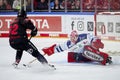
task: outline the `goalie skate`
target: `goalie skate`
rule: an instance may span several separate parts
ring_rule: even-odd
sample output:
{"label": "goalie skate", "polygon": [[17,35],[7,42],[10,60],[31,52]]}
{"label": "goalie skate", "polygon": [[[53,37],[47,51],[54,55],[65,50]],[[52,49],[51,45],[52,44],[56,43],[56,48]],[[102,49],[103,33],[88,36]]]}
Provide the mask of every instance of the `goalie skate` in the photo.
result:
{"label": "goalie skate", "polygon": [[106,65],[109,65],[113,63],[112,61],[112,57],[108,57],[106,61]]}

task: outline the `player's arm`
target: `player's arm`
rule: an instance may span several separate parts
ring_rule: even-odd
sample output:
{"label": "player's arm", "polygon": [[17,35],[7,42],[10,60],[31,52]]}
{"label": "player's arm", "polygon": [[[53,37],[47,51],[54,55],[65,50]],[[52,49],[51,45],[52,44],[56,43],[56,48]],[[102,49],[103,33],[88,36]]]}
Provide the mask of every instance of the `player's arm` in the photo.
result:
{"label": "player's arm", "polygon": [[69,49],[73,44],[72,44],[70,40],[67,41],[61,44],[53,44],[52,46],[45,48],[42,49],[44,53],[48,55],[49,56],[55,53],[59,53]]}
{"label": "player's arm", "polygon": [[35,27],[31,21],[31,19],[30,21],[27,17],[25,20],[25,25],[27,28],[28,29],[32,30],[31,31],[31,36],[33,37],[37,35],[37,30],[38,32],[37,27]]}
{"label": "player's arm", "polygon": [[85,39],[83,40],[78,42],[72,46],[69,50],[71,52],[83,53],[82,52],[85,45],[90,45],[87,39]]}
{"label": "player's arm", "polygon": [[72,47],[72,46],[76,44],[78,38],[78,34],[77,31],[72,31],[70,35],[70,40],[69,40],[66,42],[62,44],[57,44],[59,45],[55,44],[49,47],[41,49],[43,50],[45,54],[49,55],[49,56],[55,53],[60,52],[67,50]]}
{"label": "player's arm", "polygon": [[34,28],[31,32],[31,36],[33,37],[37,35],[37,31],[38,31],[36,27],[34,27]]}
{"label": "player's arm", "polygon": [[69,40],[67,41],[62,44],[60,44],[56,45],[55,49],[55,53],[64,51],[69,49],[75,44],[73,43]]}

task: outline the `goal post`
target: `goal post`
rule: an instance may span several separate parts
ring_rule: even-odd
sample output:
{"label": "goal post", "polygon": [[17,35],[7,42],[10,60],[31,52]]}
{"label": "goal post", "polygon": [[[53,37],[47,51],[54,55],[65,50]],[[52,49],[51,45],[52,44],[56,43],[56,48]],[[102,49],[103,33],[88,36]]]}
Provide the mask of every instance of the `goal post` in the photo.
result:
{"label": "goal post", "polygon": [[97,13],[94,15],[95,25],[95,35],[101,38],[101,39],[114,40],[119,40],[120,42],[120,12],[99,12],[101,13]]}

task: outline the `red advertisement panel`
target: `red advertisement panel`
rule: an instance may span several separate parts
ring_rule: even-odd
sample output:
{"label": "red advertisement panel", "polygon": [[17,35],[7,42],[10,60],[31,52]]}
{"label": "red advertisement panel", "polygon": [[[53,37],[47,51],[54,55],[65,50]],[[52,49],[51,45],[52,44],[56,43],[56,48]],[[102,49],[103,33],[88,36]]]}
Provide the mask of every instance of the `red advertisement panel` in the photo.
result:
{"label": "red advertisement panel", "polygon": [[[62,30],[61,25],[61,16],[28,16],[32,21],[34,25],[38,28],[39,31],[47,31],[45,32],[49,31],[56,32],[61,32],[61,28]],[[9,29],[10,24],[15,17],[11,16],[0,16],[0,31],[8,31]]]}

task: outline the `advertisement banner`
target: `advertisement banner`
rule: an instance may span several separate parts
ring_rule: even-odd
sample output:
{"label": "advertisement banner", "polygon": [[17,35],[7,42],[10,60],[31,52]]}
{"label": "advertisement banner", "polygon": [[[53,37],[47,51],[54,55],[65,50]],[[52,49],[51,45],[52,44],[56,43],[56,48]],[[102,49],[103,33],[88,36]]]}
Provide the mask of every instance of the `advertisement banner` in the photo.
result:
{"label": "advertisement banner", "polygon": [[[64,26],[64,30],[65,32],[69,33],[73,30],[79,31],[77,32],[80,33],[89,33],[94,34],[94,19],[93,15],[66,15],[68,16],[63,16],[62,23],[64,24],[61,26]],[[66,31],[65,30],[66,28]]]}
{"label": "advertisement banner", "polygon": [[[61,16],[28,16],[36,27],[38,28],[38,31],[46,31],[49,32],[47,31],[57,32],[61,32],[62,31],[61,26]],[[0,31],[9,31],[10,23],[14,20],[16,16],[0,16]]]}

